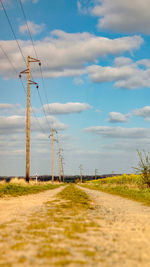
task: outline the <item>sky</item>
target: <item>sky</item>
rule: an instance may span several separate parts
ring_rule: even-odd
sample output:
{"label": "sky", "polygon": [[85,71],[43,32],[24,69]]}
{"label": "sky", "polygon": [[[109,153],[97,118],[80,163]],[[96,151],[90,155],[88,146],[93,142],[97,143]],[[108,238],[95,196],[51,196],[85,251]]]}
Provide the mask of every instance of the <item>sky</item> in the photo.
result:
{"label": "sky", "polygon": [[19,73],[27,69],[27,57],[38,58],[41,62],[41,68],[37,62],[31,62],[31,79],[39,85],[38,90],[35,85],[31,85],[30,99],[31,103],[30,162],[30,175],[37,173],[39,175],[52,174],[52,155],[51,130],[56,128],[55,139],[59,141],[55,143],[55,175],[58,175],[58,149],[63,148],[64,169],[65,175],[77,175],[80,171],[79,167],[82,163],[83,175],[93,175],[96,168],[99,175],[115,173],[132,173],[139,162],[137,150],[149,152],[150,148],[150,20],[150,0],[144,0],[63,0],[0,0],[0,7],[0,142],[0,176],[25,176],[26,162],[26,137],[27,75],[23,74],[19,80]]}

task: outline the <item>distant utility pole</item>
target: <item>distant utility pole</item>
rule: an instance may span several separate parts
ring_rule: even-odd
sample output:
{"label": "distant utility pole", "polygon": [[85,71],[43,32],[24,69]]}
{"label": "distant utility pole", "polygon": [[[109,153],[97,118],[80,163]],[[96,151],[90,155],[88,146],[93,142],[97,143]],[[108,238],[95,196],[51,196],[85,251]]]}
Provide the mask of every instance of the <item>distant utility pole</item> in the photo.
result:
{"label": "distant utility pole", "polygon": [[95,180],[97,177],[97,171],[99,170],[95,169]]}
{"label": "distant utility pole", "polygon": [[49,139],[51,135],[52,137],[52,182],[54,182],[54,141],[58,141],[55,139],[54,138],[54,132],[58,133],[57,132],[53,127],[52,129],[52,133],[49,137]]}
{"label": "distant utility pole", "polygon": [[59,148],[59,153],[58,151],[59,157],[59,182],[61,182],[61,148]]}
{"label": "distant utility pole", "polygon": [[61,153],[61,167],[63,179],[63,183],[64,181],[64,175],[63,162],[63,157]]}
{"label": "distant utility pole", "polygon": [[83,168],[82,170],[82,165],[81,163],[79,167],[80,169],[80,181],[82,184],[82,172]]}
{"label": "distant utility pole", "polygon": [[41,64],[40,60],[32,58],[29,55],[28,58],[28,68],[25,70],[21,72],[20,71],[19,77],[20,79],[22,74],[28,74],[27,91],[27,109],[26,126],[26,181],[29,182],[30,178],[30,85],[33,84],[38,88],[38,84],[30,79],[31,75],[30,70],[30,63],[33,62],[39,62],[39,65],[41,65]]}

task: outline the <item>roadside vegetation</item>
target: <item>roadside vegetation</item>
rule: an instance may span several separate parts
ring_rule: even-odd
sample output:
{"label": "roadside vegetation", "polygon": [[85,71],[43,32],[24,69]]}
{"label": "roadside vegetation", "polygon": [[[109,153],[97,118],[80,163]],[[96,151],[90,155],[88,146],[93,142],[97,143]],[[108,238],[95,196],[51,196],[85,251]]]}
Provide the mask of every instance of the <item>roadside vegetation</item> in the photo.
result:
{"label": "roadside vegetation", "polygon": [[23,195],[34,194],[47,190],[49,190],[57,188],[63,184],[53,184],[49,182],[43,183],[45,182],[41,182],[35,183],[37,182],[26,183],[24,179],[19,179],[15,178],[9,183],[1,182],[0,185],[0,198],[7,196],[11,196],[15,197]]}
{"label": "roadside vegetation", "polygon": [[142,202],[145,204],[150,205],[150,189],[147,184],[143,182],[144,180],[143,174],[135,175],[137,174],[126,175],[128,174],[124,174],[120,176],[109,177],[104,179],[93,180],[87,182],[82,185],[83,186],[92,189],[98,190],[109,193],[118,195],[138,201]]}

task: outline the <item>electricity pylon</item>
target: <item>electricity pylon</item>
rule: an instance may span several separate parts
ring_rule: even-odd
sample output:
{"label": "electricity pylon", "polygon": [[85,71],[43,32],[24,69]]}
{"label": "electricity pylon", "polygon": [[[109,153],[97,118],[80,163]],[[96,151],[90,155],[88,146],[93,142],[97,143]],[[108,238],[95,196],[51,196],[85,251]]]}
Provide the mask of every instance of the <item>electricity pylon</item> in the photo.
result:
{"label": "electricity pylon", "polygon": [[41,65],[41,64],[40,60],[32,58],[29,55],[28,57],[28,62],[27,69],[21,72],[20,71],[19,77],[20,79],[22,74],[28,74],[27,91],[27,108],[26,125],[26,181],[29,182],[30,176],[30,85],[34,84],[38,89],[38,84],[35,82],[31,80],[30,63],[33,62],[39,62],[39,65]]}
{"label": "electricity pylon", "polygon": [[97,171],[99,170],[95,169],[95,180],[97,177]]}
{"label": "electricity pylon", "polygon": [[82,184],[82,165],[81,163],[79,167],[80,169],[80,181]]}
{"label": "electricity pylon", "polygon": [[52,182],[54,182],[54,141],[57,141],[58,143],[58,140],[54,139],[54,132],[58,133],[57,132],[53,127],[52,129],[52,133],[49,137],[49,139],[51,135],[52,137]]}

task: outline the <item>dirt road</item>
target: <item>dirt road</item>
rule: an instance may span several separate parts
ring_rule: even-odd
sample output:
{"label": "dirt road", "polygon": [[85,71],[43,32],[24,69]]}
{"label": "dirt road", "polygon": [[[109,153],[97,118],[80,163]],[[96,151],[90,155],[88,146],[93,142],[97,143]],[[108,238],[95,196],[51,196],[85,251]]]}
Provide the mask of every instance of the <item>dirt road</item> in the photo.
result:
{"label": "dirt road", "polygon": [[83,266],[118,267],[122,266],[129,267],[150,267],[150,208],[139,203],[98,191],[81,188],[91,197],[91,204],[93,208],[85,211],[74,213],[72,207],[66,209],[64,203],[56,194],[64,189],[62,187],[38,194],[0,200],[0,209],[1,213],[0,220],[0,266],[5,267],[35,267],[42,266],[46,267],[61,266],[74,267]]}
{"label": "dirt road", "polygon": [[[94,190],[87,189],[83,188],[83,189],[94,201],[96,210],[93,211],[93,216],[97,215],[100,219],[101,230],[100,234],[97,238],[97,242],[99,249],[100,253],[102,253],[104,258],[109,266],[143,266],[147,267],[150,266],[150,207],[145,206],[140,203],[117,196]],[[93,240],[93,245],[95,242]]]}
{"label": "dirt road", "polygon": [[3,199],[0,199],[0,215],[1,213],[0,220],[0,224],[6,223],[11,221],[12,220],[16,220],[19,218],[24,216],[26,219],[29,215],[29,214],[37,211],[40,210],[43,205],[46,201],[48,201],[52,200],[55,195],[63,189],[61,188],[56,188],[58,189],[54,189],[39,193],[40,194],[35,194],[23,196],[15,197],[7,197]]}

